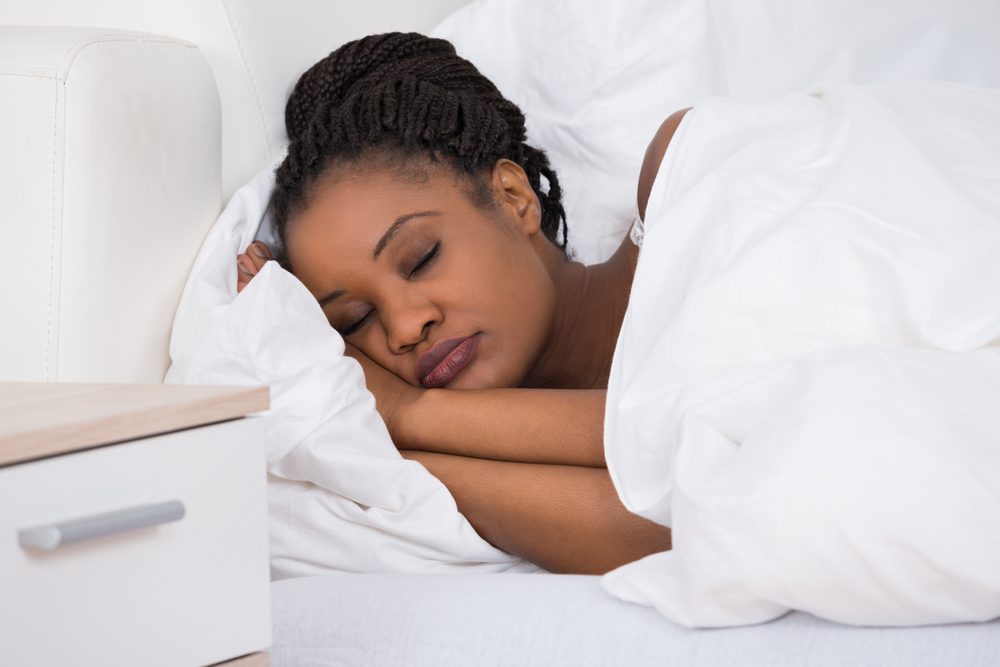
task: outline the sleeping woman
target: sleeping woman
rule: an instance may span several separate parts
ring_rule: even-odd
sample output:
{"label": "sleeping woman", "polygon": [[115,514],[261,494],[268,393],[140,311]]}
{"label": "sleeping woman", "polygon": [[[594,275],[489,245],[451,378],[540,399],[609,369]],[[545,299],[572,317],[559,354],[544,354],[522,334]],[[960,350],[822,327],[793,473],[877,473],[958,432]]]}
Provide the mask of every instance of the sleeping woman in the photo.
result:
{"label": "sleeping woman", "polygon": [[[278,169],[271,205],[280,246],[272,249],[257,241],[237,258],[238,288],[243,289],[268,259],[276,259],[308,288],[365,372],[367,384],[402,456],[418,461],[445,484],[477,532],[494,545],[555,572],[600,573],[671,546],[670,530],[626,511],[606,470],[603,445],[604,406],[612,357],[628,300],[639,249],[630,235],[607,262],[587,267],[566,256],[567,227],[558,180],[543,151],[525,143],[525,116],[446,41],[413,34],[373,35],[345,45],[302,74],[286,106],[289,153]],[[656,172],[683,111],[666,119],[646,152],[637,189],[638,213],[642,217]]]}

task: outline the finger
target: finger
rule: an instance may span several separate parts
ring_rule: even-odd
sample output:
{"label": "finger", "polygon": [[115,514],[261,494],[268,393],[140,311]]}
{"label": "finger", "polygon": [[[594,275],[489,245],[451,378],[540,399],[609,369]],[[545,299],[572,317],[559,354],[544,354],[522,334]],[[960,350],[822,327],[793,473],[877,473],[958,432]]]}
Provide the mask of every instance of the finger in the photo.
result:
{"label": "finger", "polygon": [[248,257],[242,254],[237,257],[237,293],[241,292],[255,275],[256,269]]}
{"label": "finger", "polygon": [[266,245],[260,242],[252,242],[248,248],[246,253],[254,264],[258,271],[263,267],[265,263],[273,258],[270,251]]}
{"label": "finger", "polygon": [[256,275],[259,270],[259,268],[247,254],[240,254],[237,258],[237,265],[238,277],[243,276],[247,280]]}
{"label": "finger", "polygon": [[248,284],[253,275],[254,274],[249,273],[244,263],[244,255],[238,255],[236,264],[237,268],[237,293],[241,292],[244,287]]}
{"label": "finger", "polygon": [[259,256],[268,260],[274,259],[273,254],[265,243],[258,241],[254,241],[249,245],[248,250],[251,251]]}

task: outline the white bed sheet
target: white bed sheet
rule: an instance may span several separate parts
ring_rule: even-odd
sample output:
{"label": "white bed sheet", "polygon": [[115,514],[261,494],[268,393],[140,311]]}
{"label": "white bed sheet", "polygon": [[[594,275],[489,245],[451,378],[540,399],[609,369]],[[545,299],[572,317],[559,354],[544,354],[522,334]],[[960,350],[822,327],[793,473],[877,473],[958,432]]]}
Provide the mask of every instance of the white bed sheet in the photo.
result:
{"label": "white bed sheet", "polygon": [[468,575],[331,574],[278,581],[272,584],[273,636],[272,667],[327,665],[487,666],[492,665],[601,665],[710,667],[738,665],[836,667],[867,665],[921,667],[994,666],[1000,653],[1000,622],[912,628],[863,628],[834,624],[797,611],[764,625],[698,631],[671,624],[651,608],[625,603],[602,593],[598,577],[544,574]]}

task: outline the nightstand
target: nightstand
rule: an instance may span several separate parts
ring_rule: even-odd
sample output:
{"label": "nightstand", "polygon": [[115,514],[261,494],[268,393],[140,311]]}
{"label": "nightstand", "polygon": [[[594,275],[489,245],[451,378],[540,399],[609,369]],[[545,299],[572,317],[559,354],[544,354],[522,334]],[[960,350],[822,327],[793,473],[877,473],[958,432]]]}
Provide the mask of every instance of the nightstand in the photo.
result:
{"label": "nightstand", "polygon": [[269,408],[267,387],[233,387],[36,383],[0,383],[0,663],[7,665],[171,665],[207,665],[237,658],[236,665],[267,665],[270,636],[270,618],[266,483],[261,418],[246,416]]}

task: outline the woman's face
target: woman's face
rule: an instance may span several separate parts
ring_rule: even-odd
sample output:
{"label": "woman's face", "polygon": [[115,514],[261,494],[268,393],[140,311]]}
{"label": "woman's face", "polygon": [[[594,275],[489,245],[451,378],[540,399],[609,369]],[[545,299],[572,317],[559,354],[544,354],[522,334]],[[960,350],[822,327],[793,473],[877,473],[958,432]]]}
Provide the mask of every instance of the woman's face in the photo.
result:
{"label": "woman's face", "polygon": [[550,335],[554,319],[555,289],[543,258],[555,248],[539,230],[539,204],[520,168],[502,160],[490,175],[497,205],[485,209],[474,204],[467,193],[469,186],[441,166],[429,166],[425,178],[415,179],[390,168],[338,169],[317,182],[306,208],[291,219],[285,241],[293,271],[320,303],[331,325],[370,358],[411,384],[428,387],[475,388],[518,386],[538,359]]}

